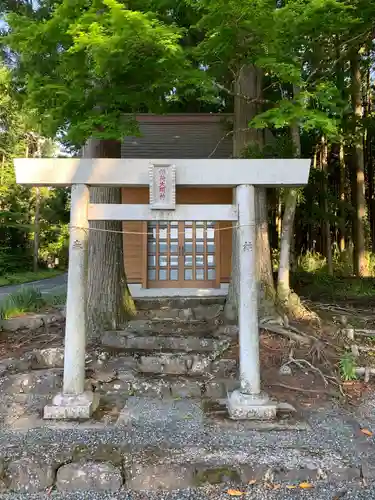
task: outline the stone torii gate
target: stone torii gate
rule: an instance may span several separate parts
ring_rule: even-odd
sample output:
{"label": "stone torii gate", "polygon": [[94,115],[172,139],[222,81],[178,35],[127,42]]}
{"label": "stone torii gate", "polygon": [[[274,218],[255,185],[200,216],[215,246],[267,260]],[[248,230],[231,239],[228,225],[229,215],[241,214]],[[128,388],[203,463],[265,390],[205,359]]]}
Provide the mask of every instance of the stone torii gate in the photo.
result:
{"label": "stone torii gate", "polygon": [[[16,178],[18,184],[34,186],[71,186],[71,204],[68,285],[66,317],[63,391],[54,397],[51,405],[44,407],[44,419],[61,419],[89,418],[98,404],[95,393],[84,390],[85,373],[86,320],[87,265],[89,226],[89,220],[194,221],[232,221],[238,224],[237,251],[240,275],[239,284],[239,308],[240,388],[228,396],[228,412],[233,419],[273,419],[276,415],[277,404],[261,391],[260,379],[258,313],[257,307],[255,191],[255,186],[276,187],[299,186],[307,184],[311,160],[289,159],[260,160],[232,159],[221,160],[215,159],[73,159],[19,159],[15,160]],[[150,186],[150,205],[104,204],[89,204],[89,186]],[[194,187],[235,187],[235,205],[175,205],[176,185]]]}

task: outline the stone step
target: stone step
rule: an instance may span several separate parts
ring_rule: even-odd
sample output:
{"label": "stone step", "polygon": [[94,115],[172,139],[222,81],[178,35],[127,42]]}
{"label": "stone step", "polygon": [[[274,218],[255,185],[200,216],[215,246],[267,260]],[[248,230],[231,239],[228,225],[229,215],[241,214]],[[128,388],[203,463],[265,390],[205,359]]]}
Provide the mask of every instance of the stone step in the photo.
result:
{"label": "stone step", "polygon": [[192,307],[186,307],[180,308],[176,307],[162,306],[158,308],[140,309],[137,310],[137,319],[145,319],[182,320],[202,320],[210,322],[221,319],[224,306],[221,304],[214,303],[209,305],[203,305],[199,304]]}
{"label": "stone step", "polygon": [[189,320],[191,321],[179,320],[169,320],[171,321],[152,319],[154,320],[144,319],[138,319],[127,322],[128,323],[122,332],[125,334],[152,335],[172,335],[185,336],[189,335],[207,337],[220,337],[224,335],[222,327],[218,327],[214,325],[210,325],[203,321]]}
{"label": "stone step", "polygon": [[236,371],[237,363],[235,359],[228,359],[224,358],[215,360],[212,356],[201,354],[183,354],[162,353],[158,354],[146,355],[139,356],[136,368],[139,373],[150,374],[180,375],[195,376],[202,376],[206,374],[211,374],[215,376],[229,376]]}
{"label": "stone step", "polygon": [[97,379],[101,376],[89,380],[97,392],[101,395],[102,401],[110,400],[113,396],[132,396],[153,397],[166,399],[171,398],[205,398],[216,400],[227,397],[227,393],[239,387],[239,382],[233,378],[223,378],[187,377],[168,375],[156,377],[148,377],[144,375],[125,372],[120,372],[113,380],[102,382]]}
{"label": "stone step", "polygon": [[226,298],[223,296],[219,297],[176,297],[154,298],[135,298],[134,300],[137,310],[148,310],[171,309],[192,309],[201,306],[208,306],[217,305],[224,306]]}
{"label": "stone step", "polygon": [[188,335],[183,337],[181,331],[179,336],[159,334],[151,330],[149,335],[135,333],[127,331],[109,331],[104,333],[102,339],[102,345],[105,347],[122,350],[139,352],[140,351],[157,351],[170,352],[174,351],[191,352],[222,352],[230,346],[231,341],[230,337],[219,339]]}
{"label": "stone step", "polygon": [[[34,495],[43,496],[47,489],[53,489],[61,495],[77,492],[80,498],[100,498],[108,498],[110,494],[133,498],[132,492],[142,492],[136,498],[170,498],[168,493],[176,489],[176,498],[224,498],[223,494],[230,488],[240,489],[249,498],[270,498],[269,487],[278,484],[282,498],[300,498],[301,493],[294,495],[289,491],[290,487],[305,482],[310,483],[317,489],[322,488],[321,493],[310,498],[328,498],[326,488],[333,485],[336,489],[346,483],[345,492],[352,481],[359,483],[362,477],[372,484],[375,478],[375,469],[364,462],[358,464],[353,461],[345,464],[335,458],[331,464],[326,449],[319,458],[313,452],[305,458],[291,461],[289,452],[285,458],[272,456],[271,450],[264,447],[260,450],[254,447],[244,450],[228,446],[224,450],[210,450],[189,446],[152,451],[147,449],[135,450],[109,442],[105,444],[89,445],[78,442],[68,443],[55,443],[39,445],[37,451],[21,450],[17,453],[6,451],[1,456],[2,471],[0,487],[2,493],[12,492],[25,498]],[[209,485],[211,493],[206,495],[202,488]],[[300,456],[300,450],[294,448],[295,456]],[[259,456],[263,459],[259,462],[255,458]]]}

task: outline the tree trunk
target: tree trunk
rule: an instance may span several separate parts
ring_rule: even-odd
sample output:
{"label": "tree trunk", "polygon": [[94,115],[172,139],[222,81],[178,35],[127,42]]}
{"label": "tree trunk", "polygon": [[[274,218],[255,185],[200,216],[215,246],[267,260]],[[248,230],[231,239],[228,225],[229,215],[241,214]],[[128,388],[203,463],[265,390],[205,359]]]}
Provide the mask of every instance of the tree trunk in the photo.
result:
{"label": "tree trunk", "polygon": [[355,173],[356,195],[356,210],[355,237],[354,244],[356,249],[354,267],[356,273],[360,276],[368,276],[368,272],[365,251],[365,226],[366,204],[365,193],[364,162],[363,137],[360,128],[360,124],[363,114],[361,84],[360,56],[358,51],[351,56],[351,82],[352,80],[351,91],[352,105],[355,121],[355,128],[354,132],[355,142],[354,147],[355,151],[353,160]]}
{"label": "tree trunk", "polygon": [[[367,180],[367,192],[366,192],[368,211],[368,217],[370,233],[371,247],[372,252],[375,252],[375,198],[374,175],[373,141],[373,132],[372,127],[367,127],[365,134],[365,141],[364,139],[365,147],[364,149],[365,153],[365,164],[367,171],[366,182]],[[364,120],[368,123],[371,116],[373,104],[372,99],[372,76],[370,66],[366,70],[366,93],[365,91],[366,98],[364,108]],[[369,52],[366,57],[370,57]]]}
{"label": "tree trunk", "polygon": [[36,272],[38,271],[38,260],[39,252],[40,230],[40,188],[36,187],[35,190],[35,204],[34,227],[33,251],[33,271]]}
{"label": "tree trunk", "polygon": [[[293,235],[294,220],[297,202],[297,196],[298,192],[296,188],[292,188],[287,190],[284,213],[282,221],[282,229],[280,243],[280,255],[278,275],[277,292],[279,301],[283,304],[287,304],[291,293],[290,286],[290,272],[291,246]],[[291,135],[294,148],[294,155],[297,159],[301,157],[301,147],[299,126],[298,123],[294,123],[291,127]],[[294,88],[294,98],[298,95],[299,89]]]}
{"label": "tree trunk", "polygon": [[[340,206],[339,215],[340,219],[339,228],[339,244],[340,254],[346,251],[346,237],[347,236],[345,203],[347,197],[346,188],[346,175],[345,152],[344,141],[342,140],[339,145],[339,192]],[[346,81],[345,80],[345,73],[344,62],[341,56],[341,47],[340,40],[336,40],[336,59],[337,61],[335,70],[337,83],[336,84],[343,101],[347,101],[348,98]],[[344,124],[341,132],[344,137],[348,133],[346,124]]]}
{"label": "tree trunk", "polygon": [[340,162],[340,178],[339,185],[340,207],[340,237],[339,244],[340,252],[343,253],[346,247],[346,226],[345,203],[346,196],[345,189],[346,180],[345,169],[345,159],[344,148],[343,144],[340,144],[339,160]]}
{"label": "tree trunk", "polygon": [[[263,131],[249,128],[247,123],[260,112],[259,105],[255,102],[249,102],[250,99],[262,98],[262,71],[254,66],[242,66],[239,72],[235,86],[234,111],[234,132],[233,137],[234,157],[246,156],[246,147],[251,146],[261,150],[264,144]],[[256,188],[257,231],[258,271],[260,287],[259,299],[260,303],[259,311],[262,317],[266,310],[268,315],[273,313],[268,303],[274,305],[274,285],[273,281],[268,226],[266,188]],[[226,310],[228,319],[237,319],[239,292],[239,275],[236,231],[233,231],[232,244],[232,275],[228,295]],[[273,300],[267,300],[271,296]]]}
{"label": "tree trunk", "polygon": [[290,266],[291,244],[293,233],[293,229],[297,198],[297,189],[291,187],[288,191],[286,199],[284,212],[282,222],[282,229],[280,243],[280,256],[278,274],[277,293],[279,301],[284,304],[288,302],[290,294]]}
{"label": "tree trunk", "polygon": [[[120,329],[125,325],[127,320],[134,313],[134,305],[128,289],[124,265],[122,221],[94,221],[90,223],[88,277],[88,319],[89,341],[94,342],[98,340],[105,329]],[[119,158],[121,154],[121,144],[116,141],[91,139],[83,152],[83,156],[87,158]],[[90,192],[90,203],[121,203],[121,188],[105,187],[91,187]]]}
{"label": "tree trunk", "polygon": [[327,269],[329,275],[333,275],[332,248],[331,234],[331,230],[329,218],[328,201],[328,145],[325,139],[326,138],[322,138],[322,160],[323,182],[323,188],[322,192],[323,198],[323,211],[325,215],[323,223],[324,227],[324,234],[325,254],[327,261]]}
{"label": "tree trunk", "polygon": [[256,219],[257,223],[256,230],[256,238],[257,260],[258,264],[257,273],[257,277],[259,285],[258,302],[258,310],[260,318],[276,316],[275,301],[276,295],[274,283],[271,257],[269,237],[268,226],[268,216],[266,188],[256,188]]}

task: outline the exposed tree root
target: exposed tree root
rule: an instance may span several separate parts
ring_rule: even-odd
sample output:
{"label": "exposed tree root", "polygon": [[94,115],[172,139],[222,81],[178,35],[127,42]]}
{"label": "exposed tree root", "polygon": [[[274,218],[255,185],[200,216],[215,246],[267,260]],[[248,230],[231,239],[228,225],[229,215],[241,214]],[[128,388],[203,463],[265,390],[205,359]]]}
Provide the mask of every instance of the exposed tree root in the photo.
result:
{"label": "exposed tree root", "polygon": [[326,394],[330,396],[339,396],[339,393],[336,391],[330,391],[322,389],[319,390],[315,389],[308,389],[299,387],[291,386],[286,384],[275,382],[277,383],[273,383],[269,385],[272,386],[276,386],[284,388],[291,390],[298,391],[306,393],[321,394]]}
{"label": "exposed tree root", "polygon": [[268,323],[262,323],[258,326],[263,329],[270,332],[282,335],[295,342],[302,345],[310,345],[315,338],[305,334],[303,332],[297,333],[289,328],[285,328],[279,325]]}
{"label": "exposed tree root", "polygon": [[293,356],[293,350],[291,350],[289,356],[289,361],[282,366],[287,366],[291,364],[293,364],[300,368],[303,371],[310,369],[312,371],[318,373],[321,377],[325,386],[328,386],[328,382],[327,378],[322,372],[320,369],[312,365],[311,363],[304,359],[295,359]]}
{"label": "exposed tree root", "polygon": [[305,304],[295,292],[291,291],[288,296],[284,298],[279,296],[278,304],[285,314],[290,318],[299,321],[305,321],[314,322],[320,325],[320,318],[315,312],[308,308],[307,304]]}

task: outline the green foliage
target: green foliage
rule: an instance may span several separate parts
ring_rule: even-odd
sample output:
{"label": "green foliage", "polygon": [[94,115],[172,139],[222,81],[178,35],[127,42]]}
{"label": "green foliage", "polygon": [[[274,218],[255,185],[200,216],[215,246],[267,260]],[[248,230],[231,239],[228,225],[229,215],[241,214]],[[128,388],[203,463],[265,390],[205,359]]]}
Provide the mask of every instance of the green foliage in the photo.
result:
{"label": "green foliage", "polygon": [[273,137],[268,140],[266,144],[261,148],[256,144],[249,144],[243,151],[241,156],[244,158],[256,159],[275,158],[294,158],[295,153],[292,141],[289,135],[282,131],[277,131]]}
{"label": "green foliage", "polygon": [[340,367],[341,377],[343,381],[349,381],[356,380],[356,378],[357,380],[355,359],[352,353],[348,352],[346,352],[342,357],[340,360]]}
{"label": "green foliage", "polygon": [[[0,65],[0,274],[4,276],[31,268],[32,264],[32,241],[34,228],[35,200],[35,189],[27,188],[16,184],[13,163],[13,158],[25,155],[27,151],[30,156],[52,156],[55,152],[55,144],[51,141],[41,137],[29,128],[34,120],[33,111],[27,110],[17,100],[11,84],[11,73],[4,65]],[[42,260],[46,253],[53,256],[45,260],[46,264],[57,257],[61,257],[61,262],[66,264],[66,252],[62,241],[60,229],[56,230],[57,226],[68,221],[68,192],[64,189],[56,189],[40,188],[40,223],[41,227],[40,242]]]}
{"label": "green foliage", "polygon": [[57,293],[45,294],[43,298],[46,306],[53,307],[58,306],[62,306],[66,304],[67,295],[66,291],[61,291],[63,292]]}
{"label": "green foliage", "polygon": [[301,295],[312,300],[339,302],[344,302],[348,301],[356,303],[365,300],[373,300],[375,297],[375,282],[374,278],[359,278],[348,276],[332,276],[328,274],[324,265],[320,270],[315,273],[311,273],[299,270],[291,275],[292,288]]}
{"label": "green foliage", "polygon": [[202,84],[204,72],[193,68],[180,43],[185,31],[172,24],[166,25],[153,13],[129,9],[116,0],[97,0],[93,2],[63,0],[55,5],[45,18],[33,18],[20,14],[9,14],[7,19],[11,29],[5,42],[19,54],[18,81],[24,90],[27,106],[37,110],[39,122],[45,134],[52,137],[59,133],[68,141],[79,146],[91,136],[107,139],[119,139],[136,131],[134,122],[124,119],[124,114],[143,110],[160,111],[165,103],[163,97],[175,88],[189,87],[195,82]]}
{"label": "green foliage", "polygon": [[23,287],[18,291],[7,295],[0,303],[0,319],[7,319],[28,312],[37,312],[45,306],[45,302],[41,293],[40,290],[32,287]]}
{"label": "green foliage", "polygon": [[[125,4],[122,0],[41,0],[36,6],[24,2],[5,2],[9,32],[3,39],[8,53],[13,56],[13,72],[2,68],[0,74],[0,146],[5,155],[0,184],[1,205],[0,222],[0,271],[11,272],[22,262],[30,263],[35,192],[15,185],[11,161],[14,156],[22,156],[28,143],[27,132],[31,127],[39,134],[59,138],[73,147],[80,146],[90,136],[115,139],[139,133],[132,114],[139,112],[190,111],[232,109],[236,81],[241,67],[254,65],[263,71],[263,101],[254,103],[255,116],[248,126],[271,130],[262,149],[250,144],[241,155],[246,158],[286,158],[297,156],[290,137],[290,127],[299,127],[303,157],[319,156],[318,146],[323,134],[334,156],[335,144],[362,144],[362,137],[374,136],[373,113],[369,109],[363,121],[354,116],[350,96],[350,59],[353,52],[361,51],[361,69],[372,68],[374,58],[372,36],[375,3],[362,0],[287,0],[281,3],[274,0],[131,0]],[[316,240],[325,241],[321,222],[328,221],[337,239],[338,229],[349,239],[355,216],[355,197],[348,174],[345,180],[345,200],[338,191],[338,161],[330,158],[328,168],[312,168],[309,185],[299,192],[296,216],[296,246],[303,256],[298,260],[299,273],[312,273],[319,286],[334,290],[338,283],[328,276],[325,259],[313,251]],[[68,193],[64,190],[43,190],[41,207],[41,262],[51,264],[57,259],[64,266],[67,259]],[[336,251],[334,255],[334,272],[339,277],[352,273],[351,252],[344,254]],[[375,140],[366,143],[366,153],[371,157]],[[349,151],[347,165],[352,172],[353,153]],[[363,97],[372,85],[363,83]],[[276,202],[283,201],[284,192],[280,189]],[[373,257],[369,253],[369,265],[373,269]],[[15,249],[23,249],[14,259]],[[368,178],[373,178],[369,167]],[[300,243],[306,233],[309,237]],[[273,219],[277,209],[273,206]]]}
{"label": "green foliage", "polygon": [[55,276],[60,275],[63,271],[56,269],[43,269],[36,272],[30,271],[21,271],[21,272],[5,274],[0,276],[0,287],[3,286],[17,284],[22,284],[40,280],[54,277]]}
{"label": "green foliage", "polygon": [[57,262],[57,265],[61,268],[66,268],[68,261],[69,239],[69,228],[68,224],[64,224],[57,226],[47,226],[42,232],[42,246],[39,253],[41,261],[46,264],[53,265]]}
{"label": "green foliage", "polygon": [[318,131],[332,140],[337,139],[339,135],[338,123],[335,118],[330,117],[326,111],[322,111],[318,109],[308,109],[309,101],[306,101],[304,106],[301,102],[297,103],[290,100],[283,99],[278,102],[276,106],[258,115],[250,122],[249,126],[256,128],[265,128],[274,127],[277,129],[284,129],[294,123],[298,123],[302,130],[309,132],[314,130]]}
{"label": "green foliage", "polygon": [[[317,252],[309,250],[299,256],[297,260],[297,272],[319,274],[322,276],[326,276],[328,272],[326,258]],[[332,255],[333,271],[336,278],[346,277],[354,275],[353,264],[353,256],[351,251],[347,250],[344,252],[340,252],[336,249]],[[369,276],[375,278],[375,254],[371,252],[366,252],[365,256],[366,258],[366,262],[369,272]]]}
{"label": "green foliage", "polygon": [[21,287],[21,289],[8,295],[0,301],[0,319],[7,319],[27,313],[32,312],[37,312],[47,308],[64,305],[66,302],[66,292],[62,292],[57,294],[42,294],[38,288],[30,287]]}
{"label": "green foliage", "polygon": [[304,272],[311,273],[315,273],[318,271],[320,271],[326,267],[326,260],[321,254],[313,252],[309,250],[304,254],[299,257],[297,263],[297,269]]}

